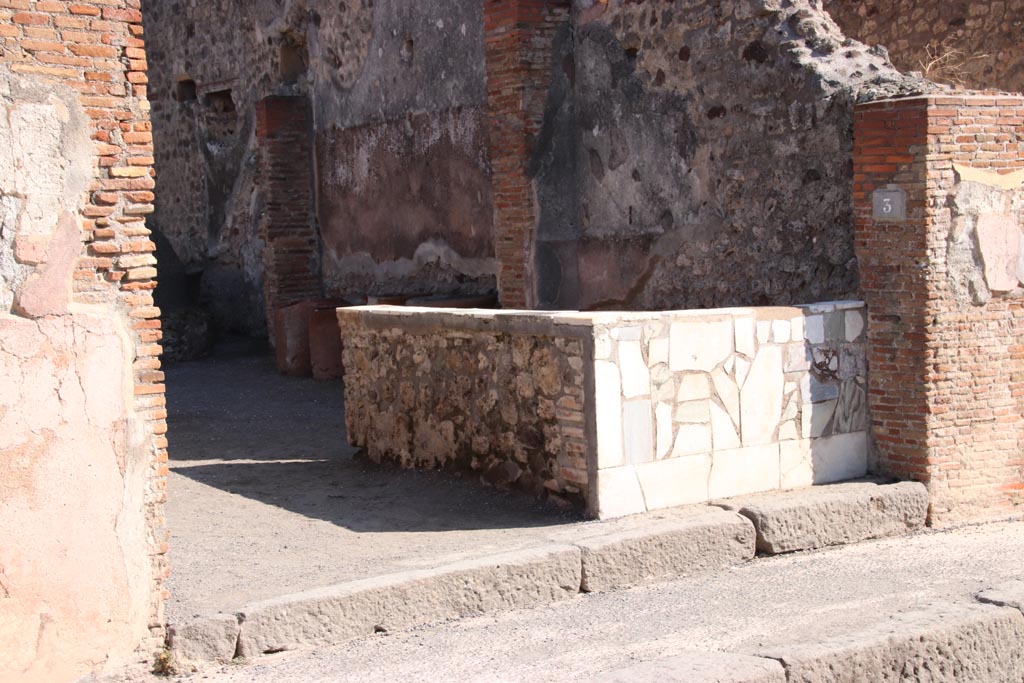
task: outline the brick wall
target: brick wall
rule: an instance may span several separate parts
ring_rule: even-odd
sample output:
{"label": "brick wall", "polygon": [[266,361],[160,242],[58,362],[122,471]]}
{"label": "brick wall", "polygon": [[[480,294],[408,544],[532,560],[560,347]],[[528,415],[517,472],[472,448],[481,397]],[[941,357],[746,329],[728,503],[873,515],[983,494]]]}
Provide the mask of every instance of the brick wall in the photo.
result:
{"label": "brick wall", "polygon": [[313,174],[314,170],[310,108],[305,96],[271,96],[257,102],[257,136],[260,152],[260,177],[258,183],[265,201],[265,210],[261,225],[261,236],[265,243],[265,294],[268,325],[273,329],[274,310],[289,304],[321,296],[321,281],[319,259],[319,241],[316,230]]}
{"label": "brick wall", "polygon": [[[1020,185],[1007,172],[1024,167],[1024,98],[957,94],[884,101],[860,106],[855,115],[854,192],[857,249],[864,297],[869,307],[870,402],[881,471],[926,482],[932,495],[931,521],[941,524],[976,515],[1003,514],[1024,502],[1024,458],[1021,453],[1024,430],[1024,315],[1017,273],[1010,285],[993,282],[1006,276],[991,271],[1002,259],[1016,259],[1024,206]],[[873,218],[873,192],[891,186],[906,192],[906,221]],[[996,234],[1004,229],[1003,247],[991,248],[986,234]]]}
{"label": "brick wall", "polygon": [[88,187],[89,195],[78,219],[82,232],[82,249],[73,278],[74,300],[81,304],[98,304],[121,312],[128,323],[134,343],[134,409],[144,421],[151,463],[145,492],[130,492],[134,496],[144,496],[147,513],[149,554],[152,559],[152,586],[149,624],[155,643],[163,640],[164,581],[168,574],[166,533],[163,513],[167,468],[166,412],[160,359],[161,313],[153,304],[156,273],[155,246],[146,227],[146,217],[153,209],[152,137],[148,114],[146,62],[139,0],[0,0],[0,61],[15,73],[61,84],[79,93],[79,101],[89,120],[89,132],[94,143],[95,170]]}
{"label": "brick wall", "polygon": [[495,209],[495,231],[499,297],[504,308],[522,308],[535,306],[531,268],[534,241],[538,219],[532,175],[529,168],[536,138],[541,128],[544,105],[551,76],[554,35],[560,25],[568,19],[570,8],[569,0],[485,0],[484,11],[488,111],[490,126],[489,148],[492,167]]}

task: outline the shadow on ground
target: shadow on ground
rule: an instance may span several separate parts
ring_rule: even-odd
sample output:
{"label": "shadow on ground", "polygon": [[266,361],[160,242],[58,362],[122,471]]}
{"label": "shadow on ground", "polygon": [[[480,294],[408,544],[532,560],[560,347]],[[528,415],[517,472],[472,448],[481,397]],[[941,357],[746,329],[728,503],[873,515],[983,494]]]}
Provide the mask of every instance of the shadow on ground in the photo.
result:
{"label": "shadow on ground", "polygon": [[269,348],[252,340],[234,340],[221,346],[213,357],[167,368],[170,456],[172,471],[196,482],[360,532],[431,531],[547,526],[579,518],[535,503],[521,494],[496,491],[446,472],[406,471],[362,461],[345,437],[342,383],[281,376],[275,369]]}
{"label": "shadow on ground", "polygon": [[247,602],[344,581],[427,567],[538,544],[554,528],[580,521],[578,516],[541,505],[523,494],[500,492],[444,472],[416,472],[376,466],[356,458],[345,438],[342,383],[280,376],[267,346],[237,339],[219,346],[210,358],[167,366],[170,475],[168,485],[167,519],[171,531],[172,597],[167,610],[172,621],[208,611],[238,609]]}

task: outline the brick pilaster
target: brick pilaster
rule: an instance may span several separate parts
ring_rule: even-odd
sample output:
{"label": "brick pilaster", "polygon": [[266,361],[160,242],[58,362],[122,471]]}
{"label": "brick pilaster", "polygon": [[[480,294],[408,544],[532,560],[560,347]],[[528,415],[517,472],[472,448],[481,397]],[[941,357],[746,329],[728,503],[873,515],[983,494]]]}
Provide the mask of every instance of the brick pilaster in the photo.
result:
{"label": "brick pilaster", "polygon": [[484,0],[485,42],[489,124],[489,148],[492,167],[495,204],[496,257],[498,262],[498,284],[501,303],[505,308],[526,308],[536,305],[530,267],[538,217],[536,210],[533,182],[529,169],[535,140],[542,124],[544,104],[551,76],[554,35],[558,27],[569,18],[570,0]]}
{"label": "brick pilaster", "polygon": [[[855,114],[854,191],[857,249],[864,297],[869,307],[870,402],[880,469],[887,474],[924,481],[932,494],[932,521],[942,523],[970,516],[1000,514],[1024,502],[1024,371],[1024,307],[1017,295],[994,291],[987,302],[969,301],[954,292],[949,256],[954,217],[950,201],[960,181],[954,165],[1004,173],[1024,166],[1024,98],[975,95],[934,95],[860,105]],[[874,216],[873,192],[890,188],[906,192],[907,211],[905,221]]]}
{"label": "brick pilaster", "polygon": [[261,236],[265,243],[265,290],[268,324],[273,330],[275,310],[286,305],[321,296],[320,252],[315,215],[313,145],[310,107],[306,98],[298,96],[272,96],[257,102],[257,136],[260,152],[260,170],[259,185],[265,200],[265,213],[261,225]]}

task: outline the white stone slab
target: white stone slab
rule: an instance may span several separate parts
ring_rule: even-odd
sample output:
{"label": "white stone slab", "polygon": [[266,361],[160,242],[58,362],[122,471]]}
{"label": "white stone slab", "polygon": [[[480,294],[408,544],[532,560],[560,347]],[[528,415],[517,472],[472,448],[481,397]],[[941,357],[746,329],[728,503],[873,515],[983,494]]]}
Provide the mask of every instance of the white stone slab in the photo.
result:
{"label": "white stone slab", "polygon": [[656,431],[656,457],[660,459],[668,455],[673,445],[673,435],[672,406],[667,403],[659,403],[655,409]]}
{"label": "white stone slab", "polygon": [[651,390],[650,375],[647,365],[643,359],[641,343],[637,341],[621,341],[619,345],[619,363],[622,379],[622,388],[623,396],[627,399],[650,395]]}
{"label": "white stone slab", "polygon": [[712,376],[712,381],[717,395],[734,423],[738,425],[740,422],[740,393],[733,379],[728,376],[720,369],[716,369]]}
{"label": "white stone slab", "polygon": [[685,375],[679,381],[679,388],[677,396],[679,402],[706,399],[710,397],[710,389],[708,376],[702,373]]}
{"label": "white stone slab", "polygon": [[651,367],[660,364],[668,364],[669,360],[669,354],[670,346],[668,337],[659,337],[651,340],[649,346],[648,362]]}
{"label": "white stone slab", "polygon": [[709,485],[709,499],[723,498],[777,489],[780,485],[780,461],[778,444],[767,445],[721,451],[715,451]]}
{"label": "white stone slab", "polygon": [[703,454],[674,458],[637,466],[636,469],[648,510],[652,510],[706,502],[708,498],[708,482],[711,469],[712,459],[711,454]]}
{"label": "white stone slab", "polygon": [[805,318],[805,335],[806,339],[809,343],[816,344],[824,343],[825,339],[824,320],[824,315],[812,315]]}
{"label": "white stone slab", "polygon": [[782,489],[804,488],[814,485],[814,471],[811,451],[812,443],[808,438],[803,440],[787,441],[780,443],[780,485]]}
{"label": "white stone slab", "polygon": [[772,342],[782,344],[790,342],[791,332],[790,322],[787,320],[774,320],[772,323]]}
{"label": "white stone slab", "polygon": [[606,361],[595,361],[595,402],[597,434],[596,449],[599,469],[618,467],[625,464],[622,429],[622,403],[619,370],[616,364]]}
{"label": "white stone slab", "polygon": [[678,430],[672,454],[673,458],[702,453],[710,453],[712,449],[712,434],[710,425],[681,425]]}
{"label": "white stone slab", "polygon": [[759,351],[741,392],[741,427],[743,444],[747,446],[771,443],[774,438],[779,425],[783,406],[783,392],[785,381],[782,366],[782,348],[775,346],[764,346]]}
{"label": "white stone slab", "polygon": [[715,450],[723,450],[739,448],[741,444],[738,432],[727,412],[715,403],[710,404],[712,430],[713,436],[713,446]]}
{"label": "white stone slab", "polygon": [[743,317],[735,319],[735,335],[736,351],[751,359],[756,355],[757,348],[755,319],[747,317]]}
{"label": "white stone slab", "polygon": [[633,464],[652,461],[654,456],[653,408],[650,400],[635,400],[623,403],[623,429],[624,451],[626,461]]}
{"label": "white stone slab", "polygon": [[670,366],[673,371],[696,370],[709,372],[728,357],[733,352],[734,342],[734,328],[732,320],[709,320],[707,321],[681,322],[673,323],[670,332]]}
{"label": "white stone slab", "polygon": [[676,404],[675,409],[674,418],[676,422],[695,424],[705,424],[710,423],[709,400],[699,400],[679,403]]}
{"label": "white stone slab", "polygon": [[813,440],[811,446],[815,484],[830,483],[863,477],[868,472],[868,443],[866,431],[857,433],[837,435]]}
{"label": "white stone slab", "polygon": [[645,501],[635,469],[631,466],[602,470],[597,473],[598,511],[599,518],[604,519],[642,513],[646,511]]}

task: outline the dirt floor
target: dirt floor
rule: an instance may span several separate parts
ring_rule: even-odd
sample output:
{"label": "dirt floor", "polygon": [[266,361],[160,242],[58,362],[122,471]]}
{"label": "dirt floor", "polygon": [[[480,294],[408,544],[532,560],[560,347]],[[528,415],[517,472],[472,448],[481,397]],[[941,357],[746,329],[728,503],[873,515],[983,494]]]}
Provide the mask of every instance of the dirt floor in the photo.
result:
{"label": "dirt floor", "polygon": [[233,340],[220,344],[210,358],[166,367],[171,471],[168,487],[167,519],[171,532],[171,596],[166,610],[170,623],[181,623],[198,614],[236,610],[250,602],[350,580],[427,567],[544,543],[550,531],[566,532],[565,526],[581,523],[578,517],[541,506],[521,495],[495,491],[442,472],[411,472],[378,467],[356,458],[344,434],[343,391],[340,383],[280,376],[267,346],[249,340]]}

